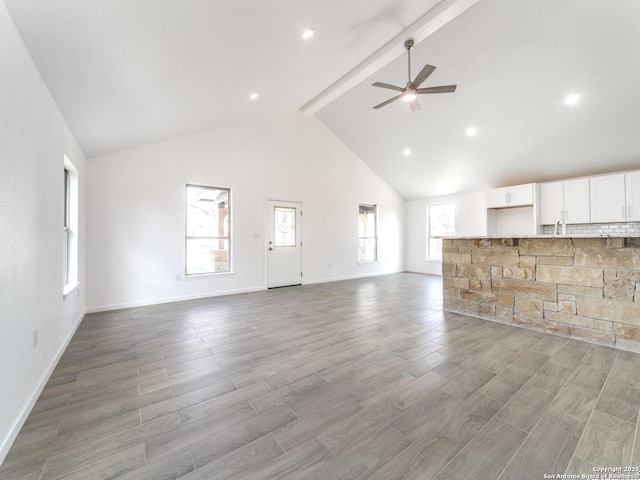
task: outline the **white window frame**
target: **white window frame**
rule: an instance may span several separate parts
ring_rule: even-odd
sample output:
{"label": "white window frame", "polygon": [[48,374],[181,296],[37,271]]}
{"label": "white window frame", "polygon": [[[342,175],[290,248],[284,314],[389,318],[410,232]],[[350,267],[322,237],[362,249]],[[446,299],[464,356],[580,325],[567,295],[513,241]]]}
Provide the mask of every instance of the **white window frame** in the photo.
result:
{"label": "white window frame", "polygon": [[[233,273],[232,266],[232,212],[232,193],[231,188],[227,187],[193,184],[186,184],[185,191],[185,229],[184,272],[185,278],[194,278],[210,276],[228,275]],[[193,236],[189,234],[188,227],[188,191],[190,187],[209,190],[218,190],[227,191],[227,213],[228,231],[226,236]],[[189,273],[188,268],[188,241],[191,239],[198,239],[223,240],[228,241],[227,262],[227,270],[221,271],[209,271],[205,272]]]}
{"label": "white window frame", "polygon": [[62,278],[63,280],[63,296],[69,295],[79,284],[79,276],[78,272],[79,258],[79,222],[78,218],[79,212],[79,196],[78,173],[76,168],[65,154],[63,158],[64,172],[63,195],[63,270]]}
{"label": "white window frame", "polygon": [[455,203],[451,202],[443,202],[445,203],[431,204],[427,204],[426,209],[426,240],[427,238],[426,247],[426,260],[431,261],[442,261],[442,238],[433,238],[437,236],[444,235],[441,231],[440,234],[432,235],[432,207],[452,206],[453,210],[453,221],[454,225],[452,231],[446,232],[447,235],[455,235]]}
{"label": "white window frame", "polygon": [[[359,203],[358,208],[358,222],[362,221],[360,217],[360,210],[364,207],[373,208],[374,216],[374,236],[360,236],[360,223],[358,226],[359,230],[358,233],[358,263],[370,263],[377,262],[379,257],[379,241],[378,230],[379,209],[377,204],[367,203]],[[362,258],[362,252],[360,246],[360,242],[363,240],[372,240],[372,238],[375,242],[375,254],[373,259]]]}

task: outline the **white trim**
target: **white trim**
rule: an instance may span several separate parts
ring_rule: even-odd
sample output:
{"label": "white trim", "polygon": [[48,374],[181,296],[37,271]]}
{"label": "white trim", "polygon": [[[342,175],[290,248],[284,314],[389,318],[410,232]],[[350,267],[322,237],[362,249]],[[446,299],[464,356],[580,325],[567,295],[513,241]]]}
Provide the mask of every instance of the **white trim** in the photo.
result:
{"label": "white trim", "polygon": [[54,357],[49,367],[46,371],[32,394],[24,405],[20,413],[9,430],[7,434],[2,440],[0,444],[0,465],[2,464],[15,440],[27,419],[49,379],[81,323],[86,313],[82,312],[79,316],[70,332],[60,348]]}
{"label": "white trim", "polygon": [[66,284],[63,288],[63,300],[77,288],[80,284],[80,283],[76,281],[77,282],[73,282]]}
{"label": "white trim", "polygon": [[266,286],[260,286],[247,288],[214,292],[163,298],[138,301],[119,304],[104,305],[91,307],[87,308],[86,313],[94,313],[120,309],[156,305],[191,300],[214,297],[244,293],[248,293],[267,290]]}
{"label": "white trim", "polygon": [[237,272],[229,271],[227,272],[215,272],[196,274],[187,274],[189,275],[184,274],[181,276],[181,280],[189,281],[201,279],[209,279],[218,277],[231,276],[236,275]]}
{"label": "white trim", "polygon": [[[106,305],[90,307],[86,308],[86,313],[93,313],[130,308],[163,304],[192,300],[245,293],[249,293],[268,290],[267,285],[263,286],[215,292],[207,292],[207,293],[148,300],[118,304]],[[403,269],[399,269],[392,271],[360,274],[311,280],[306,280],[304,284],[316,284],[378,276],[407,272]]]}

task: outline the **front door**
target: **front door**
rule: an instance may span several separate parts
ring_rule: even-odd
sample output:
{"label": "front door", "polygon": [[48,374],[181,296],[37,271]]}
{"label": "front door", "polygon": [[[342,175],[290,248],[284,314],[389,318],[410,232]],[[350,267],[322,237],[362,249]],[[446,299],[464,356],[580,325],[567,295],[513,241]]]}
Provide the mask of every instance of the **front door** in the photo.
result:
{"label": "front door", "polygon": [[300,228],[302,212],[301,211],[301,203],[269,200],[268,205],[269,216],[268,225],[269,230],[268,237],[268,288],[295,285],[300,285],[302,281],[301,258],[301,235]]}

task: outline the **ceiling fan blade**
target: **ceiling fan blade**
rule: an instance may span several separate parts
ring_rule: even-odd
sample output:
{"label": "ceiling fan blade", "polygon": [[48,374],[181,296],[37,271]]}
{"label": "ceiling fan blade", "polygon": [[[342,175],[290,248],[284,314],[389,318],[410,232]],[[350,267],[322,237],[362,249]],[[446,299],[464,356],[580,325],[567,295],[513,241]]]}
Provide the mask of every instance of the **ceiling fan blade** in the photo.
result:
{"label": "ceiling fan blade", "polygon": [[403,95],[400,95],[393,97],[382,103],[373,107],[374,109],[378,109],[387,105],[391,103],[396,100],[400,99],[402,96]]}
{"label": "ceiling fan blade", "polygon": [[376,82],[371,85],[382,88],[385,88],[402,92],[404,89],[400,87],[384,83],[378,82]]}
{"label": "ceiling fan blade", "polygon": [[415,112],[421,110],[421,107],[419,102],[417,98],[410,102],[409,102],[411,109],[412,112]]}
{"label": "ceiling fan blade", "polygon": [[417,76],[412,83],[412,87],[417,89],[433,72],[436,68],[435,66],[430,65],[426,64]]}
{"label": "ceiling fan blade", "polygon": [[445,86],[441,86],[422,88],[417,89],[416,92],[418,94],[425,94],[446,93],[450,93],[456,90],[457,85],[447,85]]}

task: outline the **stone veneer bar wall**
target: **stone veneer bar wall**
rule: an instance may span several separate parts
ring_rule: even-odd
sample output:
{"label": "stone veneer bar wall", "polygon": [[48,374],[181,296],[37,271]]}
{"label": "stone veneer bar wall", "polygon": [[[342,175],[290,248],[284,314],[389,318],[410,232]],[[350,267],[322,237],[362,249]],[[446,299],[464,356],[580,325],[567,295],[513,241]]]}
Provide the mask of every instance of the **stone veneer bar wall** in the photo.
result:
{"label": "stone veneer bar wall", "polygon": [[640,352],[640,238],[597,238],[443,239],[443,297],[445,310],[549,332],[556,334]]}

